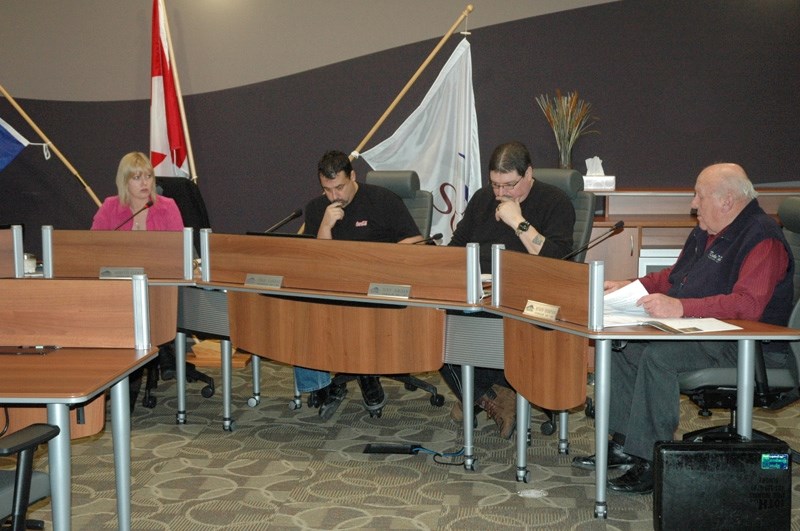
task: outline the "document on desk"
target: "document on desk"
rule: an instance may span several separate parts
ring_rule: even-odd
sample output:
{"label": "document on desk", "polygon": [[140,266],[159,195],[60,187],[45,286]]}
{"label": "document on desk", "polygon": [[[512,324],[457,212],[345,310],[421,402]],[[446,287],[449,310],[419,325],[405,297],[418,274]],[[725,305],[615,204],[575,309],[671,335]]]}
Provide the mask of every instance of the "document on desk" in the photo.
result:
{"label": "document on desk", "polygon": [[604,327],[648,325],[667,332],[681,334],[737,330],[742,328],[714,318],[654,318],[648,315],[643,307],[635,305],[637,301],[648,293],[638,279],[620,289],[604,296]]}

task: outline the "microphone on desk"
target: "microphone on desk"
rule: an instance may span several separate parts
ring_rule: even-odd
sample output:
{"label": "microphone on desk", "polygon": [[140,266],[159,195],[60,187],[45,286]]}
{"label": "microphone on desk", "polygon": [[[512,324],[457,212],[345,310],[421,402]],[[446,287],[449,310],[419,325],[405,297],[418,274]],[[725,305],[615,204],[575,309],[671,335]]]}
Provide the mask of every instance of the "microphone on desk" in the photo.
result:
{"label": "microphone on desk", "polygon": [[144,206],[132,215],[131,216],[127,218],[114,229],[115,231],[127,223],[138,215],[145,210],[153,206],[153,202],[154,201],[150,200]]}
{"label": "microphone on desk", "polygon": [[303,213],[302,209],[298,208],[286,217],[275,224],[271,226],[264,231],[265,233],[269,233],[273,232],[291,221],[301,216]]}
{"label": "microphone on desk", "polygon": [[424,244],[440,240],[442,239],[443,235],[442,233],[437,233],[427,238],[422,240],[414,243],[415,244]]}
{"label": "microphone on desk", "polygon": [[624,228],[624,221],[620,220],[606,232],[588,242],[583,246],[571,252],[562,258],[564,260],[568,260],[581,253],[588,250],[615,234],[619,231]]}

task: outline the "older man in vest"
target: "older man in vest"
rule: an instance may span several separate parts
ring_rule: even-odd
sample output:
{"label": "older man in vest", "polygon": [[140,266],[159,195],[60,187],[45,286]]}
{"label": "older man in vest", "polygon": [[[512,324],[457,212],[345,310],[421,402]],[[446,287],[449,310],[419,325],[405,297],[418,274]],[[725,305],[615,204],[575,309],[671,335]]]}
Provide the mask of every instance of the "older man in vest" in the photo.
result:
{"label": "older man in vest", "polygon": [[[727,163],[708,166],[698,175],[691,207],[697,211],[698,226],[691,232],[675,265],[640,279],[649,294],[637,301],[649,314],[657,318],[702,317],[752,320],[785,326],[792,308],[794,263],[790,249],[778,224],[759,207],[752,184],[740,165]],[[611,354],[611,372],[610,432],[608,468],[629,468],[625,474],[609,481],[609,488],[620,492],[644,494],[652,492],[654,480],[652,460],[655,441],[671,440],[679,422],[679,373],[709,367],[735,367],[737,362],[737,345],[735,341],[631,342]],[[772,343],[764,348],[767,367],[786,364],[785,345]],[[594,456],[573,458],[573,467],[595,469]],[[613,292],[632,281],[605,281],[605,292]]]}

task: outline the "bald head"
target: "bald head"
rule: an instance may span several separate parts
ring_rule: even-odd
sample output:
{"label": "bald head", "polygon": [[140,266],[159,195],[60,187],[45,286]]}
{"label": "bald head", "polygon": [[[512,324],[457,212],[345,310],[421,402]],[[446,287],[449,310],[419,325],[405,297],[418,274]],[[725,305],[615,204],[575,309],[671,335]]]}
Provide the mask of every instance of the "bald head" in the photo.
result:
{"label": "bald head", "polygon": [[712,234],[717,234],[734,220],[750,201],[758,196],[752,184],[741,166],[731,163],[721,163],[706,167],[698,176],[695,187],[695,196],[692,202],[692,208],[697,210],[698,222],[701,228]]}

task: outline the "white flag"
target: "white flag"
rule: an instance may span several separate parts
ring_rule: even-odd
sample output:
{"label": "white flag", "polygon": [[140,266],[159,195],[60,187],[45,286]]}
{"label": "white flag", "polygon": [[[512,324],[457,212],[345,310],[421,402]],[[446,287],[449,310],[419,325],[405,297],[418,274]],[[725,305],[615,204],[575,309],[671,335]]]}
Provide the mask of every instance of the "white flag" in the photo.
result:
{"label": "white flag", "polygon": [[374,170],[413,170],[418,173],[422,189],[430,190],[435,198],[431,234],[442,233],[447,240],[462,216],[471,195],[481,187],[479,142],[472,81],[472,67],[470,45],[465,38],[456,48],[420,105],[396,131],[393,135],[376,146],[360,155]]}

